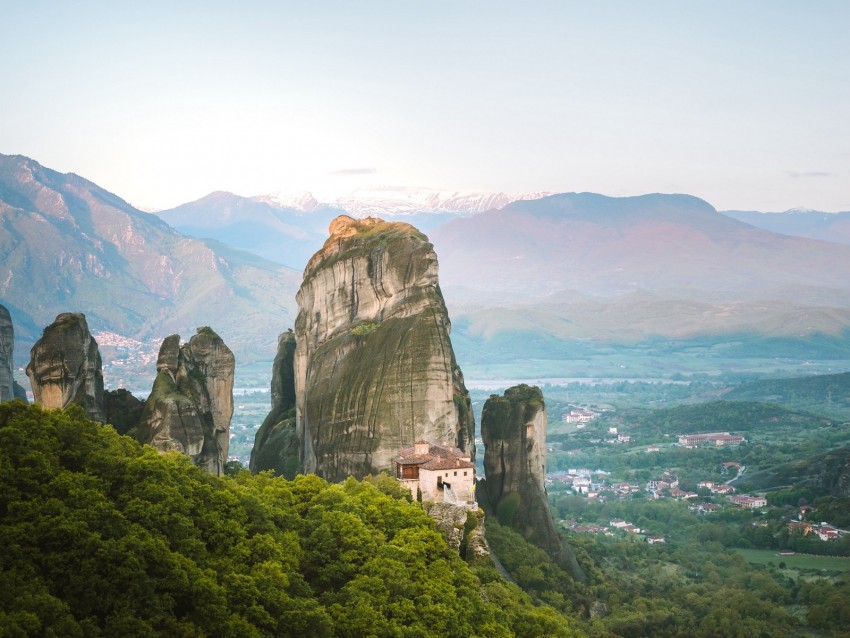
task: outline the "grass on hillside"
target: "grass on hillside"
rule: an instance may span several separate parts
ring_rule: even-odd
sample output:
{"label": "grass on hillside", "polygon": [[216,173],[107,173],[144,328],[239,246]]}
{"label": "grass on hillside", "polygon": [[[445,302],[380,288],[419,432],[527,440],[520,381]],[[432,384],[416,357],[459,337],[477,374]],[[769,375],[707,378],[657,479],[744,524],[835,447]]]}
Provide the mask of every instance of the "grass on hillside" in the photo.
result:
{"label": "grass on hillside", "polygon": [[843,557],[821,556],[806,554],[800,554],[780,555],[777,550],[769,549],[737,549],[736,551],[743,555],[749,563],[760,565],[767,565],[771,563],[777,567],[781,562],[785,564],[787,570],[802,571],[815,571],[830,575],[837,575],[850,570],[850,557]]}

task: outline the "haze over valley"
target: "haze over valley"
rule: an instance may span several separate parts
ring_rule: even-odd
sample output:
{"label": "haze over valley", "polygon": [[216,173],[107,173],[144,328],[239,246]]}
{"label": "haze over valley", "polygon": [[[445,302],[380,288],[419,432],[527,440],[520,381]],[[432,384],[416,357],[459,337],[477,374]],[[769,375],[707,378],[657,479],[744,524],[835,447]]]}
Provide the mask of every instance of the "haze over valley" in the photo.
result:
{"label": "haze over valley", "polygon": [[[759,228],[716,211],[709,203],[691,196],[659,194],[620,198],[588,193],[567,193],[513,201],[495,210],[476,211],[481,202],[503,203],[508,196],[455,198],[449,209],[438,199],[423,210],[383,211],[385,219],[407,221],[426,231],[437,252],[442,286],[451,315],[454,341],[471,379],[578,377],[668,378],[675,374],[792,374],[846,370],[850,361],[850,245]],[[2,156],[2,186],[4,266],[2,293],[20,327],[18,354],[22,359],[40,329],[71,302],[86,313],[93,330],[152,344],[167,333],[191,330],[216,315],[217,329],[235,349],[243,386],[266,386],[276,335],[294,322],[294,294],[307,259],[322,245],[329,221],[345,211],[336,204],[313,204],[306,210],[220,192],[156,215],[139,211],[117,196],[76,175],[62,175],[21,156]],[[825,213],[791,211],[788,217],[810,216],[822,222]],[[130,384],[133,374],[152,375],[152,371],[129,364]],[[381,203],[367,200],[357,210],[380,208]]]}

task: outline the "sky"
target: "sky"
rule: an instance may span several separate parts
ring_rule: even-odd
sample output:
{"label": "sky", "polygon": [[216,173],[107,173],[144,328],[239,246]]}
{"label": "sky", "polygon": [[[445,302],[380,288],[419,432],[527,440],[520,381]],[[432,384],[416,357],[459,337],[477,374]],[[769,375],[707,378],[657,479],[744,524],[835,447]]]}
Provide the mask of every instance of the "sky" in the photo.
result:
{"label": "sky", "polygon": [[432,188],[445,191],[528,192],[590,191],[615,196],[658,192],[695,194],[720,209],[782,211],[796,206],[828,211],[850,210],[850,1],[843,0],[581,1],[420,0],[179,2],[43,1],[0,0],[0,153],[25,155],[55,170],[80,174],[145,210],[166,209],[222,189],[246,196],[311,191],[321,202],[366,189]]}

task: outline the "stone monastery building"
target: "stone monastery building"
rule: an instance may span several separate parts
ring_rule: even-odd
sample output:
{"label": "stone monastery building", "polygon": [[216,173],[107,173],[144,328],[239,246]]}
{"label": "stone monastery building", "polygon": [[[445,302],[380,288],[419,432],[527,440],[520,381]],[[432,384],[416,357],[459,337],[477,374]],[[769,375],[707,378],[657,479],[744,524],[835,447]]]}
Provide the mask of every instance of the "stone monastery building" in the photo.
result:
{"label": "stone monastery building", "polygon": [[475,467],[469,455],[451,446],[434,444],[422,440],[415,442],[413,447],[401,449],[396,460],[396,478],[409,489],[415,499],[420,492],[422,501],[453,504],[473,509],[477,508],[475,497]]}

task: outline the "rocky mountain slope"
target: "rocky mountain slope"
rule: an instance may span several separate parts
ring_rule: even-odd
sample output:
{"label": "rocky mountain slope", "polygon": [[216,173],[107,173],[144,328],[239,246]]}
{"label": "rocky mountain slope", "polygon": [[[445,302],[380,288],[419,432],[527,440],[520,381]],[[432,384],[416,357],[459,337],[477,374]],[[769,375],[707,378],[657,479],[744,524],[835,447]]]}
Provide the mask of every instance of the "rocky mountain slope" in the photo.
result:
{"label": "rocky mountain slope", "polygon": [[296,350],[294,359],[297,429],[301,447],[299,468],[333,480],[390,469],[398,451],[420,439],[448,443],[474,455],[474,427],[469,398],[449,340],[450,323],[438,283],[436,254],[425,236],[408,224],[387,222],[374,218],[356,220],[342,215],[332,223],[328,240],[308,263],[298,296],[299,313],[295,325]]}
{"label": "rocky mountain slope", "polygon": [[221,331],[244,357],[272,356],[275,335],[294,320],[294,293],[300,280],[300,273],[235,250],[218,250],[201,241],[181,235],[156,216],[139,211],[115,195],[74,174],[59,174],[26,157],[0,155],[0,254],[5,255],[0,266],[0,297],[11,311],[17,325],[47,325],[59,312],[84,311],[93,331],[107,329],[126,336],[153,337],[196,328],[214,317]]}

